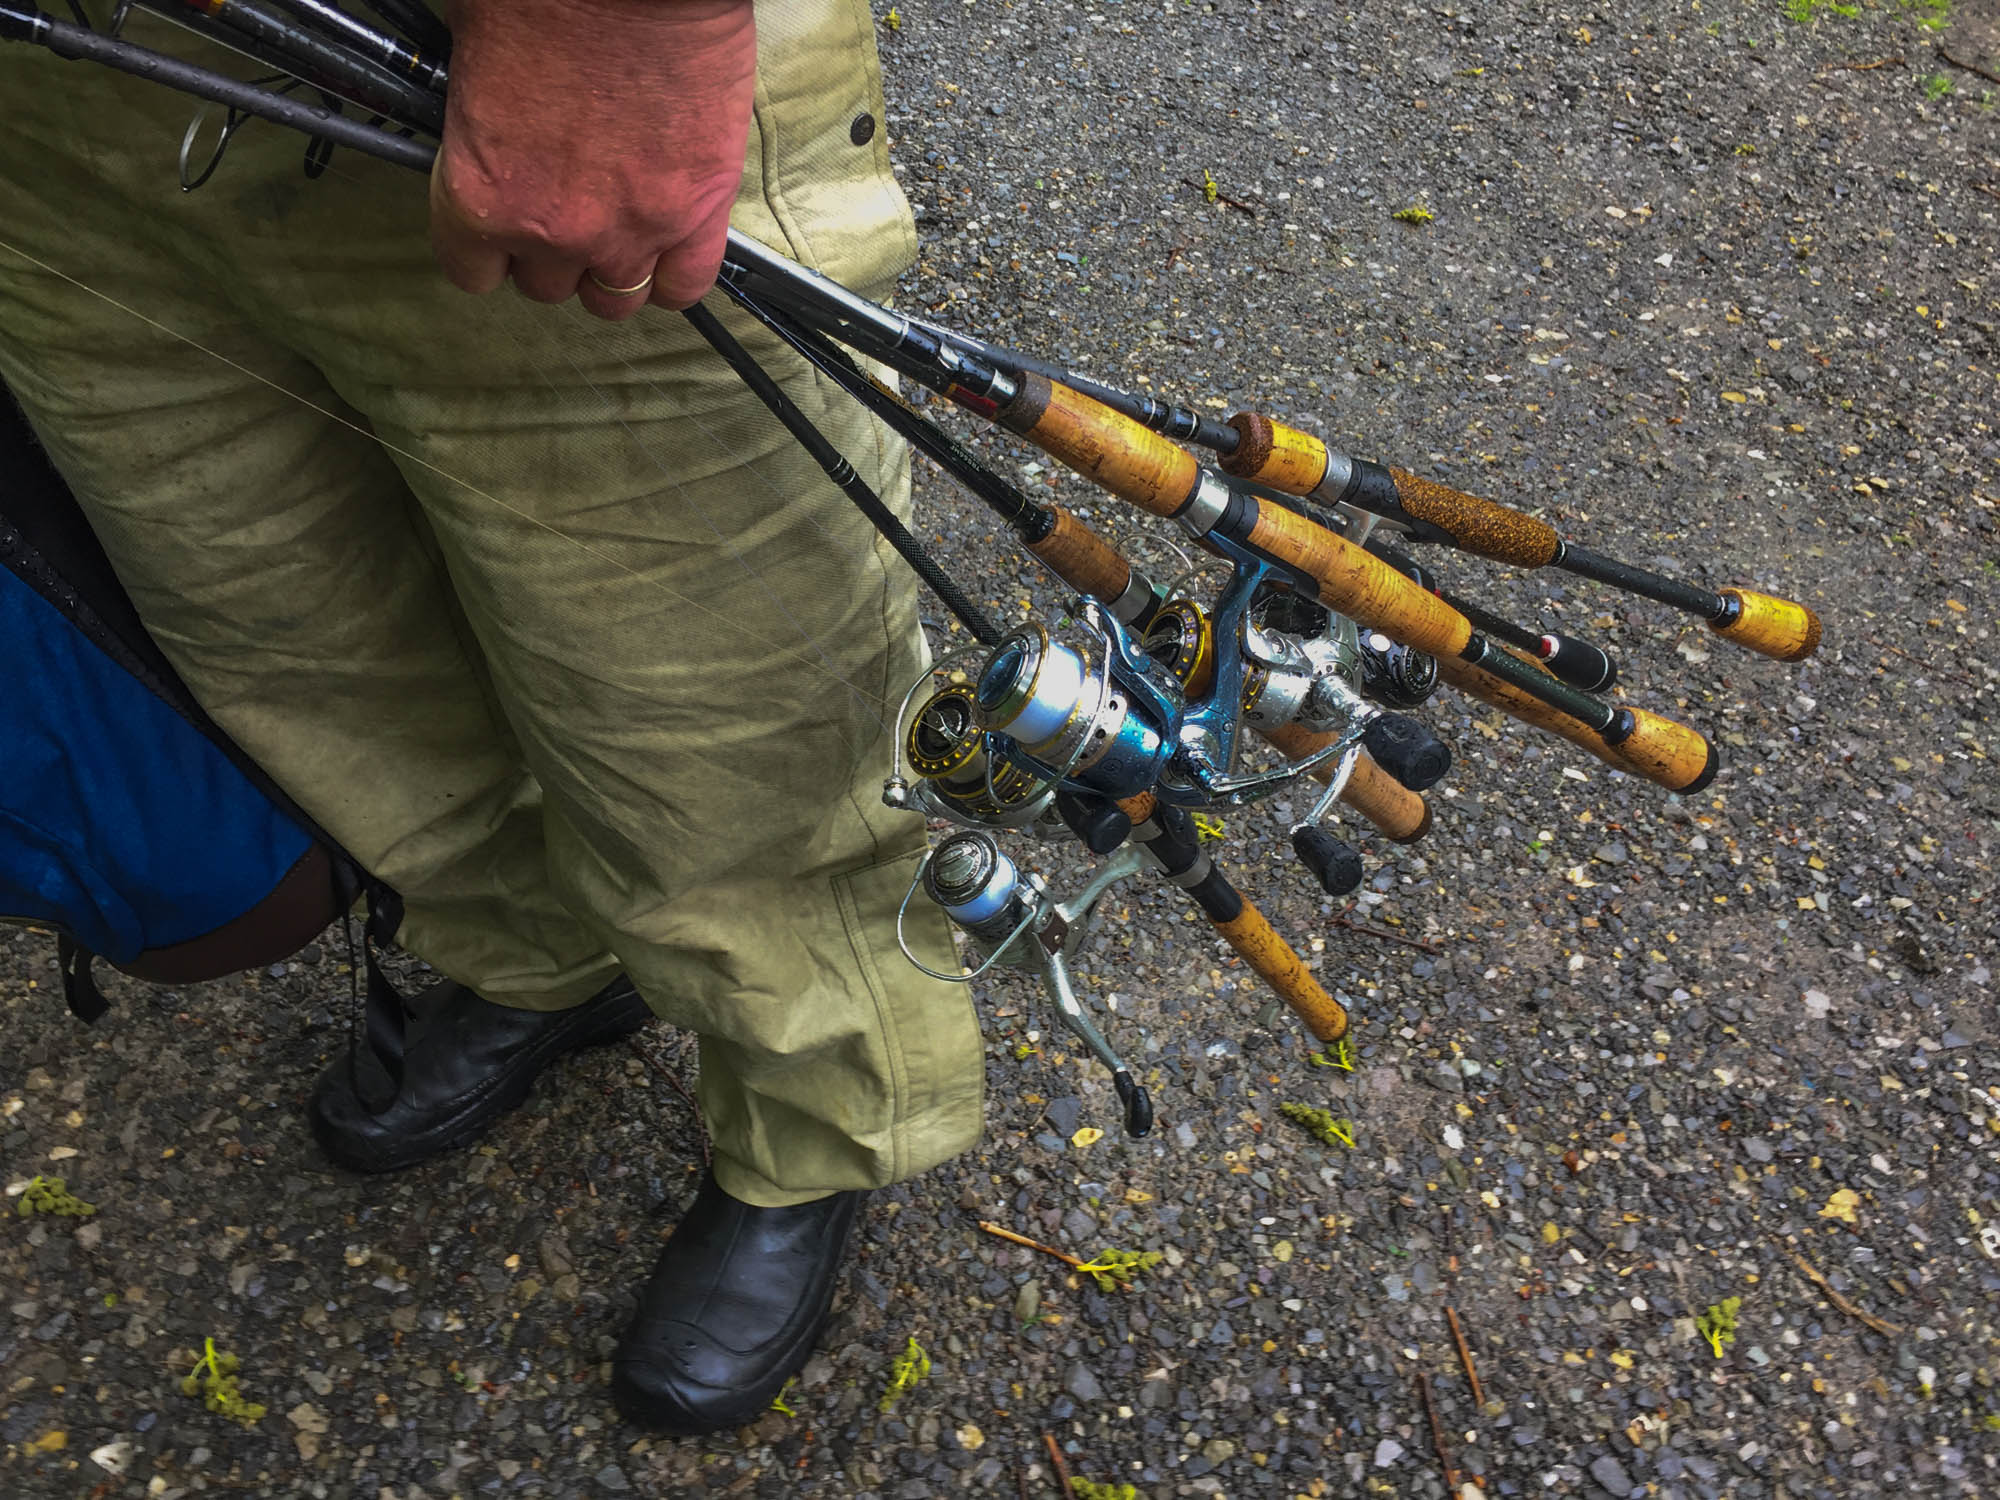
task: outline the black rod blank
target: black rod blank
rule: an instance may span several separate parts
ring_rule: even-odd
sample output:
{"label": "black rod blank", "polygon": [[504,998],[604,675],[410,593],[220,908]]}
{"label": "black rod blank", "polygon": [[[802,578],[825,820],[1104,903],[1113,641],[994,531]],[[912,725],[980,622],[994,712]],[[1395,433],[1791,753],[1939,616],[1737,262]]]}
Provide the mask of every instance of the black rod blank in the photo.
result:
{"label": "black rod blank", "polygon": [[1055,524],[1051,513],[987,466],[942,428],[875,381],[825,336],[761,305],[751,294],[727,280],[719,288],[766,327],[970,491],[1015,530],[1025,544],[1044,539]]}
{"label": "black rod blank", "polygon": [[325,106],[299,101],[54,17],[18,0],[0,0],[0,39],[42,44],[59,57],[94,62],[183,92],[416,171],[429,172],[436,155],[436,147],[339,114]]}
{"label": "black rod blank", "polygon": [[735,372],[916,573],[927,584],[982,645],[993,645],[1001,639],[1002,633],[942,569],[848,461],[712,313],[698,304],[683,310],[683,316]]}

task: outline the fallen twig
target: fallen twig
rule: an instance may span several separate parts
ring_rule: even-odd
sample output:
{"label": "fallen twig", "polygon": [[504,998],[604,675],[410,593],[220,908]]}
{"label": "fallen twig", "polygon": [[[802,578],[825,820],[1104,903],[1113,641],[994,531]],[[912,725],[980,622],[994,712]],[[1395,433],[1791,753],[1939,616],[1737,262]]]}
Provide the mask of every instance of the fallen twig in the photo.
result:
{"label": "fallen twig", "polygon": [[1821,65],[1821,72],[1838,70],[1859,71],[1867,71],[1905,64],[1906,59],[1900,55],[1884,57],[1870,62],[1830,62]]}
{"label": "fallen twig", "polygon": [[1485,1403],[1481,1384],[1475,1368],[1472,1356],[1455,1310],[1447,1306],[1446,1316],[1463,1368],[1468,1380],[1472,1399],[1476,1408],[1483,1408]]}
{"label": "fallen twig", "polygon": [[[1254,217],[1258,214],[1255,206],[1232,197],[1215,187],[1214,200]],[[1211,188],[1211,184],[1184,177],[1184,182],[1207,195]]]}
{"label": "fallen twig", "polygon": [[994,1236],[1029,1249],[1035,1250],[1064,1262],[1073,1269],[1079,1269],[1084,1263],[1081,1259],[1057,1248],[1020,1234],[990,1221],[980,1220],[977,1227]]}
{"label": "fallen twig", "polygon": [[1063,1497],[1070,1497],[1074,1492],[1074,1487],[1068,1467],[1057,1442],[1051,1433],[1043,1432],[1043,1440]]}
{"label": "fallen twig", "polygon": [[1416,1382],[1433,1441],[1435,1451],[1443,1473],[1448,1491],[1455,1495],[1460,1489],[1460,1473],[1449,1459],[1441,1423],[1436,1409],[1427,1374],[1421,1370],[1416,1373]]}
{"label": "fallen twig", "polygon": [[1936,54],[1941,60],[1949,65],[1971,73],[2000,86],[2000,74],[1970,62],[1955,57],[1940,43],[1935,49]]}
{"label": "fallen twig", "polygon": [[667,1082],[689,1106],[695,1121],[705,1166],[711,1162],[710,1140],[700,1104],[675,1073],[651,1057],[644,1048],[638,1035],[629,1038],[630,1049]]}
{"label": "fallen twig", "polygon": [[1431,941],[1406,935],[1384,926],[1354,920],[1343,916],[1333,918],[1330,925],[1417,948],[1431,954],[1441,953],[1441,948]]}
{"label": "fallen twig", "polygon": [[1968,676],[1952,669],[1921,658],[1900,647],[1890,643],[1882,643],[1887,650],[1901,656],[1932,674],[1945,676],[1975,688],[1981,686]]}
{"label": "fallen twig", "polygon": [[1975,190],[1996,198],[2000,200],[2000,186],[1978,182],[1972,182],[1968,184]]}
{"label": "fallen twig", "polygon": [[1817,1286],[1834,1306],[1873,1330],[1888,1336],[1898,1335],[1905,1331],[1901,1327],[1862,1309],[1833,1287],[1822,1272],[1798,1251],[1773,1237],[1773,1242],[1789,1256],[1805,1276]]}

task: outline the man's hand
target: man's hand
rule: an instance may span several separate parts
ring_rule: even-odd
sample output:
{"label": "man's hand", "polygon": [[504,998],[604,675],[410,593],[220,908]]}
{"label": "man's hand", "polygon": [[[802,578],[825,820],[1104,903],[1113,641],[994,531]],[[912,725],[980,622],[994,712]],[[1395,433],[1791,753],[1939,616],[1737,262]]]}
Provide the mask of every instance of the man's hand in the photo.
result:
{"label": "man's hand", "polygon": [[450,13],[454,42],[446,128],[430,187],[433,248],[449,280],[466,291],[485,294],[511,276],[525,296],[552,304],[576,295],[592,313],[613,320],[628,317],[649,301],[672,309],[692,305],[713,285],[742,172],[753,97],[756,50],[752,0],[457,0]]}

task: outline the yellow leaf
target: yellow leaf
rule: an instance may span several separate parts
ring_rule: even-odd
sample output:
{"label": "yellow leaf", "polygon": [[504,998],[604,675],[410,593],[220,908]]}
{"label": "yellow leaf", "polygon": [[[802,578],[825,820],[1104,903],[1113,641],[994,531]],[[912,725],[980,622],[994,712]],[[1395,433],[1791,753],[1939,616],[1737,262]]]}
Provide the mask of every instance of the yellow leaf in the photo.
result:
{"label": "yellow leaf", "polygon": [[1608,1356],[1611,1363],[1620,1368],[1629,1370],[1635,1366],[1633,1356],[1622,1351],[1615,1351]]}
{"label": "yellow leaf", "polygon": [[1561,1238],[1561,1232],[1558,1226],[1552,1221],[1544,1224],[1541,1232],[1541,1236],[1544,1243],[1553,1245],[1559,1242]]}
{"label": "yellow leaf", "polygon": [[1819,1212],[1820,1217],[1838,1219],[1851,1225],[1859,1223],[1855,1211],[1860,1202],[1859,1195],[1850,1189],[1843,1188],[1834,1192]]}
{"label": "yellow leaf", "polygon": [[1744,393],[1731,390],[1721,391],[1721,399],[1726,402],[1737,404],[1747,403],[1748,398]]}
{"label": "yellow leaf", "polygon": [[1072,1146],[1078,1149],[1084,1149],[1094,1144],[1103,1137],[1104,1131],[1095,1127],[1085,1126],[1078,1129],[1071,1137]]}
{"label": "yellow leaf", "polygon": [[58,1428],[52,1430],[33,1440],[26,1445],[29,1452],[36,1453],[50,1453],[62,1450],[67,1446],[67,1434],[65,1430]]}

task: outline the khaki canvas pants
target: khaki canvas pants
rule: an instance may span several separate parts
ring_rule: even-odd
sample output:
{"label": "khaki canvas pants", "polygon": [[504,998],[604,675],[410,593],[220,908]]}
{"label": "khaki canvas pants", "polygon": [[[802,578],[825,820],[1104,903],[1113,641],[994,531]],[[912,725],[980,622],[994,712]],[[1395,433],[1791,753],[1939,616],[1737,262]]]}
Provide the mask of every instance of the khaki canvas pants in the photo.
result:
{"label": "khaki canvas pants", "polygon": [[[920,820],[879,803],[894,702],[923,659],[908,572],[678,317],[654,310],[619,328],[505,293],[471,300],[444,284],[427,253],[425,184],[413,174],[339,150],[321,181],[300,174],[304,140],[260,121],[243,128],[208,187],[183,196],[173,163],[194,102],[108,71],[11,45],[0,49],[0,369],[88,510],[145,620],[205,706],[335,838],[407,898],[406,943],[444,973],[507,1005],[550,1009],[581,1002],[623,967],[661,1015],[700,1034],[702,1095],[724,1187],[744,1200],[773,1205],[904,1177],[970,1145],[980,1129],[980,1042],[965,991],[922,977],[896,950],[895,917],[924,839]],[[883,288],[915,248],[907,209],[889,174],[869,15],[862,0],[760,2],[760,79],[738,227],[861,288]],[[751,339],[794,397],[895,505],[908,507],[906,456],[833,388]],[[953,966],[942,918],[920,898],[905,925],[932,967]],[[138,16],[130,39],[198,56],[178,33]]]}

